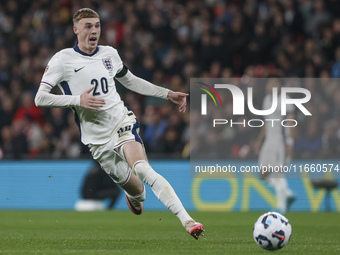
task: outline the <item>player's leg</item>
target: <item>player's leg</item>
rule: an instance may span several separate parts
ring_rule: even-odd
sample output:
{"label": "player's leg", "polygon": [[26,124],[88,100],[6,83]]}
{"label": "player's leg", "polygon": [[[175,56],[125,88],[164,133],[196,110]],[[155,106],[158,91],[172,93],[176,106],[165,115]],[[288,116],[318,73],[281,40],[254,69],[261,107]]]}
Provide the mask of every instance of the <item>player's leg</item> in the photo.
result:
{"label": "player's leg", "polygon": [[293,194],[293,192],[289,189],[287,179],[285,178],[283,173],[278,173],[270,177],[268,181],[274,189],[275,189],[277,197],[277,208],[283,213],[288,212],[292,204],[296,199],[296,198]]}
{"label": "player's leg", "polygon": [[285,157],[284,144],[273,144],[270,142],[265,142],[260,152],[259,157],[259,165],[263,167],[266,171],[261,174],[261,178],[267,181],[270,186],[275,190],[276,202],[276,208],[275,210],[279,212],[284,213],[288,210],[291,203],[289,198],[292,196],[292,192],[288,187],[287,181],[284,177],[283,173],[278,173],[271,171],[269,171],[271,166],[273,168],[283,166],[285,162]]}
{"label": "player's leg", "polygon": [[283,176],[279,176],[274,174],[270,174],[272,175],[268,178],[268,183],[273,187],[276,193],[277,203],[277,211],[281,213],[286,213],[289,208],[296,198],[293,195],[291,191],[288,187],[287,180]]}
{"label": "player's leg", "polygon": [[[296,200],[297,199],[293,192],[289,187],[287,180],[284,173],[282,173],[283,177],[285,183],[283,185],[285,186],[286,202],[286,210],[289,211],[291,207],[291,206]],[[291,161],[290,157],[287,157],[286,153],[285,155],[285,165],[288,167],[291,162]]]}
{"label": "player's leg", "polygon": [[276,196],[276,202],[277,202],[275,210],[279,212],[284,214],[286,211],[286,202],[285,204],[286,198],[285,193],[282,184],[282,178],[278,177],[273,174],[269,174],[271,175],[267,178],[267,180],[270,186],[274,188]]}
{"label": "player's leg", "polygon": [[276,208],[272,209],[274,210],[281,213],[285,213],[286,209],[284,204],[282,204],[282,201],[284,201],[284,192],[282,192],[282,188],[279,184],[280,180],[274,173],[270,171],[270,167],[272,167],[276,165],[272,160],[275,156],[274,150],[270,151],[271,150],[266,150],[262,148],[259,159],[259,164],[261,168],[261,172],[260,173],[261,179],[265,180],[274,190],[275,191],[276,203]]}
{"label": "player's leg", "polygon": [[131,175],[128,181],[122,186],[121,186],[124,190],[127,193],[132,196],[136,196],[140,194],[144,191],[144,186],[142,182],[140,180],[135,174],[131,173]]}
{"label": "player's leg", "polygon": [[149,185],[158,199],[173,213],[178,217],[182,224],[186,229],[194,238],[198,239],[199,235],[203,234],[204,229],[203,225],[194,221],[187,212],[183,206],[180,200],[172,187],[164,177],[154,171],[150,164],[148,163],[146,154],[144,148],[141,143],[135,141],[124,143],[123,152],[126,160],[133,171],[137,175],[140,180]]}
{"label": "player's leg", "polygon": [[125,159],[122,155],[118,154],[114,147],[116,142],[115,137],[113,137],[107,144],[101,145],[93,145],[89,146],[91,152],[94,159],[98,161],[104,171],[110,176],[113,181],[124,189],[126,196],[127,203],[129,207],[132,212],[138,215],[143,212],[143,205],[142,203],[145,199],[145,188],[142,182],[136,175],[132,173],[131,169]]}
{"label": "player's leg", "polygon": [[134,214],[138,215],[142,214],[143,210],[143,203],[141,203],[145,200],[146,196],[146,193],[145,188],[143,184],[139,178],[133,173],[131,173],[129,180],[123,185],[121,185],[125,192],[126,197],[126,201],[129,208]]}
{"label": "player's leg", "polygon": [[170,184],[166,181],[164,177],[155,172],[147,161],[147,158],[143,146],[138,142],[133,141],[125,144],[123,148],[124,154],[127,161],[129,165],[133,170],[134,173],[138,176],[140,180],[149,185],[158,199],[171,211],[178,216],[181,221],[183,226],[185,226],[185,222],[192,219],[187,213],[181,203],[173,189]]}
{"label": "player's leg", "polygon": [[[290,206],[295,199],[291,190],[289,189],[287,179],[285,178],[285,174],[282,172],[276,172],[274,176],[276,183],[277,193],[278,205],[277,207],[282,210],[283,213],[286,213],[289,209]],[[285,166],[287,162],[286,157],[285,149],[285,145],[283,144],[282,146],[278,146],[277,157],[278,165],[281,166]]]}

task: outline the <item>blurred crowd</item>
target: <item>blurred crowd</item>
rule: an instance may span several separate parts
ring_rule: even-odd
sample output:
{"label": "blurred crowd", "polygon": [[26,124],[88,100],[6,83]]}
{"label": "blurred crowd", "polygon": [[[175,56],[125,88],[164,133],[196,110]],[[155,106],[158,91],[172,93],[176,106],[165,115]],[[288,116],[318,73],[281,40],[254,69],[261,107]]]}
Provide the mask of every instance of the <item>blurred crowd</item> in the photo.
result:
{"label": "blurred crowd", "polygon": [[[189,92],[190,78],[245,77],[259,78],[274,74],[283,77],[340,78],[340,3],[336,0],[186,0],[179,1],[169,0],[130,0],[83,0],[9,0],[1,1],[0,10],[0,158],[89,158],[89,151],[79,142],[79,131],[71,109],[37,108],[34,104],[34,97],[48,61],[58,50],[76,45],[72,25],[72,15],[80,8],[89,7],[97,11],[101,18],[101,44],[111,45],[117,49],[125,65],[136,75],[156,84],[177,91]],[[188,158],[190,149],[189,111],[185,114],[179,114],[176,106],[167,101],[146,97],[130,92],[117,83],[117,89],[125,103],[134,111],[141,123],[141,135],[148,153],[155,157]],[[312,98],[309,106],[314,116],[303,126],[296,143],[296,156],[300,158],[319,157],[338,157],[340,150],[340,85],[321,85],[310,82],[304,85],[312,92]],[[256,156],[249,141],[257,135],[255,130],[240,130],[232,131],[225,153],[235,159]],[[217,139],[206,134],[207,142]],[[244,145],[249,145],[245,153]],[[54,93],[61,93],[56,89]]]}

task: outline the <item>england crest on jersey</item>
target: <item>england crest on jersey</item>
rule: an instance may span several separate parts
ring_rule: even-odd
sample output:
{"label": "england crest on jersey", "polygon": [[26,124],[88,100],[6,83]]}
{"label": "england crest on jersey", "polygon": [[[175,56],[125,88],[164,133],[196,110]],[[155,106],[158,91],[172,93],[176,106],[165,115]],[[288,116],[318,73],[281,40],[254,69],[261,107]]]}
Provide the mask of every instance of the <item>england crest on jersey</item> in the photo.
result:
{"label": "england crest on jersey", "polygon": [[108,70],[110,75],[113,75],[113,69],[112,60],[109,58],[106,58],[102,59],[103,64],[106,69]]}

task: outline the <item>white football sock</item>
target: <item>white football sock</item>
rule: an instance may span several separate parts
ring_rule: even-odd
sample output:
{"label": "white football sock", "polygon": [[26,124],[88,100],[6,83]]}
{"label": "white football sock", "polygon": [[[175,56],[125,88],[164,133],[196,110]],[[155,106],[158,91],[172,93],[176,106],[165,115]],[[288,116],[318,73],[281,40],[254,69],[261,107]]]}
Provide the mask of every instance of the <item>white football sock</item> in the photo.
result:
{"label": "white football sock", "polygon": [[153,170],[149,163],[144,160],[140,160],[135,163],[133,167],[133,170],[140,180],[149,185],[158,199],[173,213],[178,217],[184,228],[185,226],[185,222],[192,219],[186,211],[177,195],[172,187],[165,178],[160,175]]}
{"label": "white football sock", "polygon": [[287,179],[285,178],[279,178],[281,179],[280,184],[285,193],[285,194],[287,198],[293,195],[293,192],[289,189]]}
{"label": "white football sock", "polygon": [[287,180],[285,178],[281,177],[271,177],[267,179],[269,183],[274,189],[276,194],[277,204],[277,209],[279,209],[284,213],[286,212],[287,208],[287,198],[292,195],[292,192],[288,188]]}
{"label": "white football sock", "polygon": [[143,187],[144,188],[142,193],[138,195],[134,196],[133,196],[129,194],[124,190],[125,193],[128,197],[133,199],[139,202],[143,202],[146,198],[146,190],[144,184]]}

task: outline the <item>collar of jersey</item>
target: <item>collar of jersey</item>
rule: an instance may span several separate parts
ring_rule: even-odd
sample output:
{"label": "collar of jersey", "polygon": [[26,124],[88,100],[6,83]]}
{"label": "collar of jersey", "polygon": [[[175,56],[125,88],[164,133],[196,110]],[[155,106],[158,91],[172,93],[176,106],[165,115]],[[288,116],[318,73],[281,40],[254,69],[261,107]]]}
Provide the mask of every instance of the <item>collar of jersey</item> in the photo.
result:
{"label": "collar of jersey", "polygon": [[99,51],[99,47],[97,46],[95,51],[91,54],[88,54],[80,50],[78,46],[78,42],[76,42],[76,44],[73,48],[75,51],[85,56],[92,56],[98,52]]}

